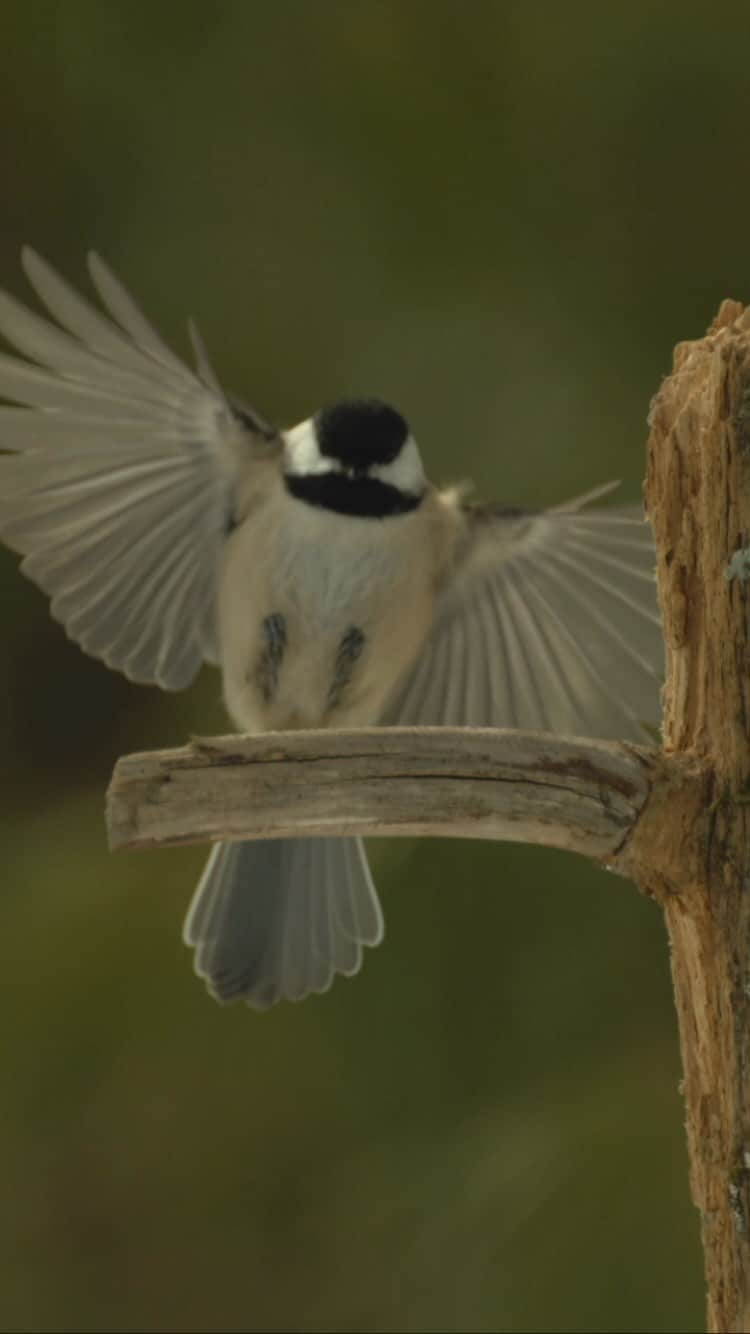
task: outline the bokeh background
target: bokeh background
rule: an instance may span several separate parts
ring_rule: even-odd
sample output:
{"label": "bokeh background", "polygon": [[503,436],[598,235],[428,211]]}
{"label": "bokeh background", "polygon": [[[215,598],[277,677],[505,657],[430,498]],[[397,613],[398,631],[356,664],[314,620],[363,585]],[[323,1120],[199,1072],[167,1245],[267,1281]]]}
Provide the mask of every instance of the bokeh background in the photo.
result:
{"label": "bokeh background", "polygon": [[[694,1331],[704,1326],[698,1219],[689,1200],[667,945],[659,913],[627,884],[568,855],[497,844],[383,842],[373,849],[389,935],[355,982],[339,981],[327,996],[265,1014],[216,1007],[193,976],[179,926],[205,850],[107,854],[102,799],[116,755],[225,729],[218,676],[209,669],[186,695],[168,698],[121,680],[71,646],[9,553],[0,554],[1,854],[0,1328],[7,1330]],[[187,314],[196,316],[224,382],[284,425],[351,391],[383,395],[409,415],[437,481],[472,476],[484,496],[538,506],[616,476],[637,497],[644,469],[645,412],[678,340],[701,335],[723,296],[750,299],[748,127],[750,15],[746,4],[556,3],[259,0],[42,4],[7,2],[0,59],[0,284],[20,294],[19,245],[29,240],[70,277],[83,282],[85,249],[98,247],[181,351]]]}

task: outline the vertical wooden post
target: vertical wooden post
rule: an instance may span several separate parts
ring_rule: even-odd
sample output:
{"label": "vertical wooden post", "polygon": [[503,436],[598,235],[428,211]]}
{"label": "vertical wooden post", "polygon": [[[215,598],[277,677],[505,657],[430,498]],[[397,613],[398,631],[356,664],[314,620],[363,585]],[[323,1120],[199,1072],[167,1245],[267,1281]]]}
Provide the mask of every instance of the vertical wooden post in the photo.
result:
{"label": "vertical wooden post", "polygon": [[748,641],[750,551],[746,562],[741,550],[750,545],[750,311],[726,300],[706,338],[676,347],[673,373],[664,382],[652,406],[646,501],[656,538],[659,586],[665,625],[666,665],[664,740],[666,753],[691,757],[706,775],[707,806],[702,818],[686,816],[677,792],[660,817],[683,833],[674,840],[673,872],[662,860],[660,885],[654,885],[645,855],[636,873],[644,888],[656,892],[664,904],[672,952],[672,968],[680,1032],[692,1194],[701,1214],[707,1280],[709,1330],[735,1334],[750,1330],[750,651]]}

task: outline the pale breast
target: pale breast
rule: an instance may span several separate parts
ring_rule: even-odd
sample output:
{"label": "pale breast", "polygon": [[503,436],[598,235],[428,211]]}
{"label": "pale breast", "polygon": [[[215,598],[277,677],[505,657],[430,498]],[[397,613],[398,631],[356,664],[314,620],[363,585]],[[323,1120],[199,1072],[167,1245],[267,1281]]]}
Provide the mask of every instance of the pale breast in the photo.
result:
{"label": "pale breast", "polygon": [[433,614],[430,567],[421,511],[382,520],[341,516],[291,498],[280,486],[267,505],[252,515],[229,539],[219,595],[219,628],[226,705],[237,727],[253,730],[359,725],[375,722],[394,683],[416,655]]}

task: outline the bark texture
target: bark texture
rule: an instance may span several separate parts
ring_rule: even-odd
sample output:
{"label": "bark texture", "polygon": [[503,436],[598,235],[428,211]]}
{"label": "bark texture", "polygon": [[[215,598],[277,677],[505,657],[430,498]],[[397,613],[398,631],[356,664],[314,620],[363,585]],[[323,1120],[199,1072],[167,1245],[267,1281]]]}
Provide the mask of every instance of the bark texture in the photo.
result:
{"label": "bark texture", "polygon": [[750,807],[750,656],[748,650],[749,562],[740,553],[750,542],[750,315],[737,302],[725,301],[706,339],[676,347],[673,374],[666,379],[652,405],[646,500],[657,543],[658,575],[665,630],[664,753],[692,766],[702,783],[675,790],[662,813],[666,842],[657,851],[643,821],[630,845],[631,868],[644,889],[655,884],[664,902],[672,950],[672,969],[681,1040],[692,1194],[701,1214],[707,1278],[709,1330],[731,1333],[750,1330]]}
{"label": "bark texture", "polygon": [[181,749],[130,756],[118,761],[107,801],[111,847],[142,847],[212,840],[318,835],[432,835],[498,839],[539,843],[614,862],[650,793],[658,760],[648,749],[541,734],[475,729],[375,729],[348,732],[318,731],[209,739]]}

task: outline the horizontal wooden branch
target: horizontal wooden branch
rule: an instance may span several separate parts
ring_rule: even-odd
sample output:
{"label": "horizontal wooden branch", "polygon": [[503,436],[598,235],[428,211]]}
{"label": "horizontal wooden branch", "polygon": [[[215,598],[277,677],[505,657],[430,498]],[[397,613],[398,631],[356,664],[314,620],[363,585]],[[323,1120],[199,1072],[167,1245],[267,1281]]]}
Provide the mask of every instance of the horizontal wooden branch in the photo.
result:
{"label": "horizontal wooden branch", "polygon": [[630,745],[507,730],[422,728],[374,729],[351,731],[314,731],[197,739],[185,748],[127,756],[117,763],[108,795],[108,830],[112,848],[139,848],[219,840],[259,839],[307,835],[424,835],[507,840],[545,844],[611,862],[624,845],[648,799],[659,758],[655,751]]}

